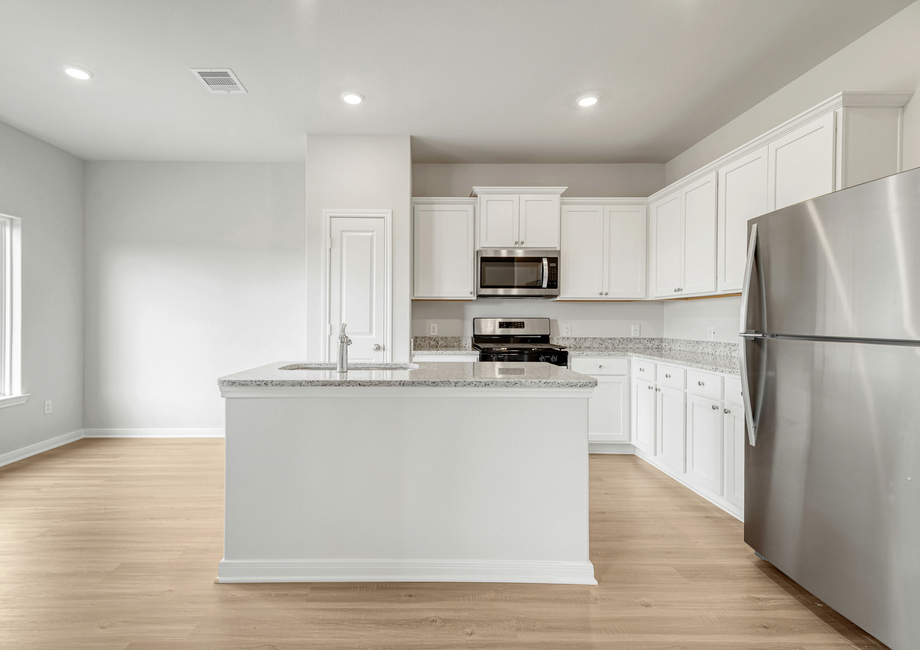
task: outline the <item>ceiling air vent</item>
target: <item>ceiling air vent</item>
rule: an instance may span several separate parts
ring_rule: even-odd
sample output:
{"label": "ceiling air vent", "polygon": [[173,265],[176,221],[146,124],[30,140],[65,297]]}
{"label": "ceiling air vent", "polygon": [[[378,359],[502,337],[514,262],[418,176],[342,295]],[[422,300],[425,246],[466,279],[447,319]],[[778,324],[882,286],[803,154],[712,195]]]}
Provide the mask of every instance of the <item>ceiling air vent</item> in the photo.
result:
{"label": "ceiling air vent", "polygon": [[212,93],[248,93],[233,72],[229,69],[192,69],[191,71],[195,74],[208,89]]}

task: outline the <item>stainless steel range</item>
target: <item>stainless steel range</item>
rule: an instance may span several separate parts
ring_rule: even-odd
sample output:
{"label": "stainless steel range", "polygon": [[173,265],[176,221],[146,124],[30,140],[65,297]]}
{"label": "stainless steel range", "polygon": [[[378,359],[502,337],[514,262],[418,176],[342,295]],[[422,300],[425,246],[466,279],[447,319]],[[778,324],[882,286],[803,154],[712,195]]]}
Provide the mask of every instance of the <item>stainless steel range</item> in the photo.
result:
{"label": "stainless steel range", "polygon": [[525,318],[521,319],[499,318],[474,318],[472,347],[479,352],[479,361],[544,362],[566,367],[568,363],[568,353],[564,346],[550,343],[550,318]]}

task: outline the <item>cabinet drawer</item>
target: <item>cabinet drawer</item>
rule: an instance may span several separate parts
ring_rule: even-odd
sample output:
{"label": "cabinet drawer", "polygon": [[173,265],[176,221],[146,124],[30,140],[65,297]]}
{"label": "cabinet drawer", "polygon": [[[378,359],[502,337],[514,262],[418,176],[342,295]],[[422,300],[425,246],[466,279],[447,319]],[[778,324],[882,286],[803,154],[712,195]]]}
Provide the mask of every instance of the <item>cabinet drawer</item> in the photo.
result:
{"label": "cabinet drawer", "polygon": [[686,371],[682,368],[660,364],[658,368],[657,380],[660,385],[681,390],[685,390],[685,377]]}
{"label": "cabinet drawer", "polygon": [[722,400],[722,378],[718,375],[691,370],[687,370],[687,390],[692,393],[718,400]]}
{"label": "cabinet drawer", "polygon": [[653,362],[634,358],[632,361],[632,376],[638,378],[652,382],[654,382],[656,378],[656,364]]}
{"label": "cabinet drawer", "polygon": [[600,357],[575,357],[571,359],[571,369],[576,372],[589,375],[628,375],[628,360],[624,358]]}
{"label": "cabinet drawer", "polygon": [[725,401],[737,404],[743,404],[741,391],[742,389],[742,385],[740,379],[731,377],[726,377],[724,380],[724,397]]}

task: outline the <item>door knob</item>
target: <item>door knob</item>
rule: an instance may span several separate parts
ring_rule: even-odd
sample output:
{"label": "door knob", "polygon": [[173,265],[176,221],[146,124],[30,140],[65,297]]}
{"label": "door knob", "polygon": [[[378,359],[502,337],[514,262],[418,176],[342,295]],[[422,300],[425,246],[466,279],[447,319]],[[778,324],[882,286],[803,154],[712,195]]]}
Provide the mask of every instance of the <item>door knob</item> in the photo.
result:
{"label": "door knob", "polygon": [[378,344],[374,344],[372,348],[374,352],[375,351],[380,351],[382,348],[382,346]]}

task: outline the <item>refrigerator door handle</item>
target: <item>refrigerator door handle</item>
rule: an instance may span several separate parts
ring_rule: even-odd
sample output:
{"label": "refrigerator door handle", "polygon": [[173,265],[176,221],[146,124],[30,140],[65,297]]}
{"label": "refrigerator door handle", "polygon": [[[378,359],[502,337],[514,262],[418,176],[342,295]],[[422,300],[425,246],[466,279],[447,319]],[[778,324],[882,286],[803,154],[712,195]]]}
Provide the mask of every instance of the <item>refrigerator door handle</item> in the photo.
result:
{"label": "refrigerator door handle", "polygon": [[[752,397],[751,382],[749,374],[749,361],[747,357],[747,349],[750,339],[763,338],[763,334],[747,331],[748,304],[751,297],[751,284],[754,274],[755,255],[757,250],[758,232],[757,224],[752,225],[743,284],[741,307],[740,328],[741,343],[740,366],[745,417],[750,445],[755,447],[757,432],[757,415],[754,411],[754,401]],[[762,390],[762,383],[758,390]]]}

